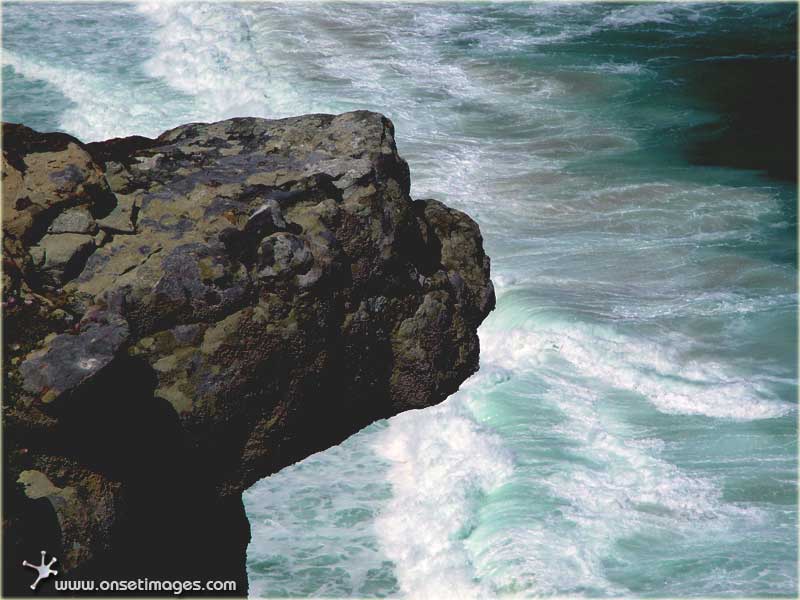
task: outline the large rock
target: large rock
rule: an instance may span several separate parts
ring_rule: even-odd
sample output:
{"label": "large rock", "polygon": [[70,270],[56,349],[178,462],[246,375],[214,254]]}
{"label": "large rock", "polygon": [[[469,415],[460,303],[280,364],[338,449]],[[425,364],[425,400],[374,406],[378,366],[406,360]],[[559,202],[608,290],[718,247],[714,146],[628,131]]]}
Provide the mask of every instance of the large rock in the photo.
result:
{"label": "large rock", "polygon": [[[6,296],[6,384],[3,398],[6,440],[6,565],[36,556],[42,543],[59,558],[61,577],[129,577],[236,580],[239,594],[246,593],[245,552],[250,535],[240,496],[255,480],[340,441],[375,420],[442,401],[478,368],[478,326],[495,304],[478,226],[467,216],[432,200],[411,200],[408,165],[397,154],[392,123],[378,114],[360,111],[341,115],[313,115],[276,121],[248,118],[181,126],[153,140],[135,137],[85,145],[63,134],[40,134],[21,126],[4,126],[4,230],[12,243],[6,255],[16,269]],[[10,567],[3,578],[8,592],[26,592],[29,574]]]}

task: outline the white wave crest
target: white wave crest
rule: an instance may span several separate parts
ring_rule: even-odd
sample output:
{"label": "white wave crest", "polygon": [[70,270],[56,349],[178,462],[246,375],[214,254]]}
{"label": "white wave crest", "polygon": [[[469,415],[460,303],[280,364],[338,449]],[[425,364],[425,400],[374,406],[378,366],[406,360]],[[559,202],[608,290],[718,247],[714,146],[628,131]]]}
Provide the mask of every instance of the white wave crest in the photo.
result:
{"label": "white wave crest", "polygon": [[182,102],[179,97],[165,102],[154,102],[150,90],[140,89],[138,95],[132,95],[128,85],[109,78],[101,77],[67,67],[55,67],[36,60],[29,59],[8,51],[2,51],[2,62],[27,79],[43,81],[55,87],[74,104],[59,117],[59,124],[62,129],[85,142],[103,140],[113,137],[131,135],[156,135],[163,131],[161,124],[170,121],[170,114],[176,112],[176,106]]}
{"label": "white wave crest", "polygon": [[792,407],[774,397],[763,379],[734,376],[724,365],[716,362],[684,359],[677,348],[691,348],[689,342],[676,333],[664,334],[664,340],[644,338],[632,339],[598,325],[556,322],[498,331],[485,330],[481,338],[485,364],[496,365],[513,370],[558,368],[567,364],[580,375],[594,379],[603,385],[640,394],[645,397],[661,412],[672,414],[696,415],[737,420],[752,420],[778,417],[790,413]]}
{"label": "white wave crest", "polygon": [[683,3],[665,3],[651,4],[638,4],[613,11],[603,19],[603,24],[613,27],[628,27],[647,23],[660,24],[671,24],[682,18],[692,22],[700,21],[703,17],[702,10]]}
{"label": "white wave crest", "polygon": [[456,597],[477,597],[485,594],[475,582],[470,554],[464,543],[475,523],[480,497],[503,483],[513,470],[511,457],[498,438],[480,427],[468,413],[459,395],[434,408],[405,413],[391,419],[389,428],[379,436],[374,446],[376,452],[391,464],[387,477],[392,486],[393,497],[376,520],[375,527],[384,552],[395,564],[395,571],[403,591],[415,598],[435,600]]}
{"label": "white wave crest", "polygon": [[239,116],[279,117],[309,112],[305,101],[280,74],[282,65],[269,63],[270,52],[256,48],[251,37],[252,11],[240,5],[216,5],[212,3],[171,3],[140,3],[137,9],[154,23],[155,54],[145,63],[145,70],[152,77],[160,78],[173,88],[192,96],[197,106],[196,111],[207,120],[218,120]]}

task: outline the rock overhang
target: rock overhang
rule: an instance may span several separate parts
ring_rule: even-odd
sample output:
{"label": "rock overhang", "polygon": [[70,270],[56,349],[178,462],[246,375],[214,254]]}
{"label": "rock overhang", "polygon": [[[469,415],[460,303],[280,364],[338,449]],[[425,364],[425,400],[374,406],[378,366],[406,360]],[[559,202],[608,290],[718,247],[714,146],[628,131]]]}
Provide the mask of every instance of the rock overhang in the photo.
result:
{"label": "rock overhang", "polygon": [[[238,523],[230,551],[239,558],[224,568],[242,581],[246,528],[242,523],[240,492],[261,477],[338,442],[374,420],[442,401],[478,368],[478,326],[495,304],[479,227],[468,216],[433,200],[411,200],[409,167],[397,152],[392,122],[377,113],[358,111],[339,115],[311,115],[279,120],[243,118],[177,127],[152,140],[140,137],[85,144],[62,134],[41,134],[20,126],[5,126],[3,163],[6,341],[20,348],[6,365],[8,384],[4,397],[4,425],[13,448],[7,455],[7,473],[40,472],[57,489],[74,489],[74,503],[103,506],[107,524],[61,527],[61,541],[84,549],[66,569],[92,568],[102,547],[126,554],[144,542],[144,507],[165,490],[141,481],[164,481],[175,468],[192,475],[165,486],[178,498],[192,493],[204,507]],[[127,424],[150,422],[151,437],[125,434]],[[114,513],[133,499],[134,509]],[[53,510],[67,510],[59,499]]]}

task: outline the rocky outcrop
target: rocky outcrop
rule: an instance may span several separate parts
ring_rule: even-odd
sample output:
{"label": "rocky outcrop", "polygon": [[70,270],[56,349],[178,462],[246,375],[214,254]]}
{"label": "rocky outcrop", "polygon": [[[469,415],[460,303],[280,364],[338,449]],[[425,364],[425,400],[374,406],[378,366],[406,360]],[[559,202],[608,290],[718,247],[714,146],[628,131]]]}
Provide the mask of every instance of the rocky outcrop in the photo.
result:
{"label": "rocky outcrop", "polygon": [[236,580],[239,594],[246,593],[245,552],[250,536],[240,494],[256,480],[342,440],[376,419],[443,401],[478,367],[477,327],[495,303],[479,229],[469,217],[436,201],[409,198],[409,167],[397,154],[392,123],[381,115],[361,111],[339,115],[314,115],[274,121],[250,118],[181,126],[153,140],[139,137],[84,144],[65,134],[41,134],[20,125],[4,125],[3,170],[4,431],[5,435],[4,503],[5,593],[26,593],[30,574],[15,565],[45,549],[58,557],[60,577]]}

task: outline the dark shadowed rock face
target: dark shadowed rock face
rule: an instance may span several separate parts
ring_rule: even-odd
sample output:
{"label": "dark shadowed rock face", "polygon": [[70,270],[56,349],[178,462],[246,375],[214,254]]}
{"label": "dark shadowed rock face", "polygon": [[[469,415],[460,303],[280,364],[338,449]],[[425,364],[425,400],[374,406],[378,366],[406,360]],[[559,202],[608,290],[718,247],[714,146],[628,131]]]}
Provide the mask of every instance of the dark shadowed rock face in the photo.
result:
{"label": "dark shadowed rock face", "polygon": [[179,579],[235,579],[246,592],[245,552],[250,535],[240,493],[260,478],[344,439],[376,419],[443,401],[478,367],[477,327],[495,303],[479,229],[470,218],[435,201],[409,198],[409,167],[397,154],[392,123],[377,113],[355,112],[337,116],[314,115],[275,121],[248,118],[181,126],[153,140],[139,137],[84,144],[64,134],[41,134],[19,125],[4,125],[3,184],[5,372],[4,383],[6,592],[26,592],[30,573],[8,566],[36,556],[43,547],[58,557],[62,577],[121,576]]}

